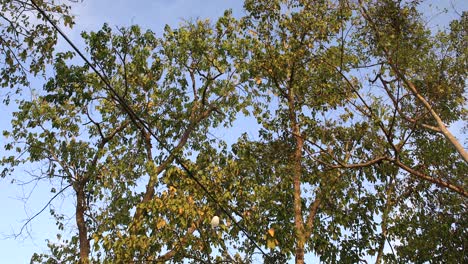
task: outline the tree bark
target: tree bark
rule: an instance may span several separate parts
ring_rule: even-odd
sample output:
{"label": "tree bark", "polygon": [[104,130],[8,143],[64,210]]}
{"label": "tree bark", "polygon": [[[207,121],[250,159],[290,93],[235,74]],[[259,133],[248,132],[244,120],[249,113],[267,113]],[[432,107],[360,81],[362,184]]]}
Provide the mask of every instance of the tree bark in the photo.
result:
{"label": "tree bark", "polygon": [[293,180],[294,190],[294,208],[296,236],[297,243],[296,248],[296,255],[295,264],[303,264],[305,251],[304,249],[305,245],[305,235],[302,214],[301,184],[301,176],[302,172],[301,163],[302,157],[303,139],[296,136],[296,148],[294,156]]}
{"label": "tree bark", "polygon": [[77,196],[76,215],[76,222],[78,227],[79,241],[79,251],[80,259],[79,264],[85,264],[89,263],[90,245],[88,238],[88,233],[84,215],[86,208],[86,198],[83,185],[79,184],[75,191]]}
{"label": "tree bark", "polygon": [[301,186],[302,167],[301,163],[302,159],[302,153],[304,145],[304,138],[301,136],[300,129],[297,119],[294,102],[294,93],[291,87],[289,87],[288,92],[288,98],[289,116],[291,124],[291,129],[292,129],[296,144],[292,163],[293,169],[294,213],[295,231],[296,239],[295,262],[297,264],[303,264],[304,260],[305,250],[304,251],[306,241],[302,211]]}

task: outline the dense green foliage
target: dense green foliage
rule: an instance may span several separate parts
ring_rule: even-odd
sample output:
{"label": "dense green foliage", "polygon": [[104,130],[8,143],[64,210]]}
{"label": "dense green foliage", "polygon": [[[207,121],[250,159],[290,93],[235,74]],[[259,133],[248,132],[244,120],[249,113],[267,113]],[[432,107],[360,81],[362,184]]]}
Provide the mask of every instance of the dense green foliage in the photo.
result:
{"label": "dense green foliage", "polygon": [[[176,28],[166,27],[162,38],[135,26],[113,30],[106,24],[98,32],[85,32],[86,51],[105,81],[86,64],[77,64],[73,52],[53,53],[49,47],[55,43],[55,34],[49,27],[47,42],[26,41],[26,45],[2,42],[3,53],[2,84],[9,87],[27,86],[26,72],[37,73],[49,64],[54,72],[42,88],[34,87],[32,99],[20,99],[12,122],[12,130],[3,132],[7,140],[5,147],[12,155],[2,158],[4,178],[22,164],[39,164],[43,170],[36,180],[51,180],[51,193],[71,192],[74,196],[76,233],[61,244],[49,243],[50,251],[33,255],[33,263],[138,263],[151,262],[253,263],[262,252],[265,263],[281,263],[293,257],[297,263],[304,263],[305,255],[311,253],[327,263],[357,263],[372,260],[378,263],[467,262],[467,181],[468,163],[466,150],[446,127],[456,122],[466,122],[466,89],[468,17],[465,12],[444,31],[432,32],[426,27],[416,1],[357,1],[245,0],[245,17],[236,18],[228,11],[216,21],[201,20]],[[240,136],[235,144],[227,145],[226,139],[210,136],[220,128],[230,129],[246,116],[254,117],[259,129],[258,137]],[[38,56],[24,73],[12,65],[13,53],[23,62]],[[67,8],[45,3],[48,9],[66,17],[65,22],[71,24]],[[211,217],[221,212],[222,223],[217,230],[210,227]],[[62,212],[52,211],[60,230],[66,232]],[[18,6],[2,2],[2,9],[13,13]],[[28,48],[37,46],[38,53],[29,53]],[[28,25],[27,16],[16,23]]]}

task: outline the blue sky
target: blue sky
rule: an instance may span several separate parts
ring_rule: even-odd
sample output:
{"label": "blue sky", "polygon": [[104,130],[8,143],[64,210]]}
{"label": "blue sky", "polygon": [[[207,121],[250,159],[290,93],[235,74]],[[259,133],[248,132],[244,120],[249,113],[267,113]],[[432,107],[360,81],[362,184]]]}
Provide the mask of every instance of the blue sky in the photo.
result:
{"label": "blue sky", "polygon": [[[146,29],[150,29],[160,35],[166,23],[176,28],[184,20],[200,18],[215,18],[221,16],[226,8],[232,8],[236,17],[243,14],[241,0],[133,0],[101,0],[97,1],[85,0],[81,3],[74,4],[72,11],[76,16],[76,24],[73,29],[65,31],[79,47],[83,48],[83,42],[80,37],[80,31],[98,30],[104,22],[108,22],[111,26],[122,26],[137,24]],[[10,179],[2,179],[0,183],[0,197],[3,215],[0,219],[0,263],[28,263],[33,252],[44,252],[46,248],[45,238],[53,240],[57,232],[55,222],[47,210],[33,221],[28,227],[26,234],[15,239],[11,234],[18,233],[26,218],[34,214],[45,205],[51,196],[49,190],[50,186],[45,182],[38,185],[32,190],[32,186],[20,186],[10,184]],[[455,17],[450,2],[460,12],[468,9],[468,2],[461,0],[442,0],[440,1],[433,1],[436,5],[448,8],[449,14],[438,15],[438,9],[430,6],[430,2],[425,3],[423,9],[432,26],[440,24],[446,25],[449,20]],[[0,120],[0,130],[8,129],[12,108],[0,104],[0,112],[2,116]],[[73,199],[65,197],[53,203],[57,210],[69,211],[73,206]],[[18,170],[14,175],[18,178],[27,178],[27,172],[34,168],[26,166],[23,170]],[[62,39],[59,44],[59,50],[69,50],[68,46]],[[70,227],[74,221],[73,214],[70,214]],[[219,136],[223,137],[225,132],[220,132]],[[27,202],[22,198],[29,196]],[[1,138],[0,143],[5,139]]]}

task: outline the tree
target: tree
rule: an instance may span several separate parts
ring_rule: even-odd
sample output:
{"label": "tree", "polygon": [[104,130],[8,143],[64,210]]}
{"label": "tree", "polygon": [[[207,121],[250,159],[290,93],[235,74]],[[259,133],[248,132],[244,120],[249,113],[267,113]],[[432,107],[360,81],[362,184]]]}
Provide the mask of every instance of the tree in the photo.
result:
{"label": "tree", "polygon": [[[213,24],[208,21],[189,22],[177,29],[167,27],[161,39],[137,26],[113,30],[106,24],[98,32],[82,33],[94,67],[72,63],[75,54],[71,52],[54,54],[54,74],[42,88],[37,88],[32,100],[22,99],[12,121],[13,130],[4,133],[10,140],[5,148],[18,153],[1,161],[9,169],[24,163],[40,162],[44,167],[37,179],[52,179],[54,198],[60,193],[71,192],[75,200],[76,233],[62,245],[49,244],[50,252],[33,256],[35,262],[121,263],[166,262],[182,263],[185,259],[205,263],[251,263],[257,253],[263,254],[265,263],[279,263],[294,256],[296,263],[304,263],[308,252],[328,263],[367,262],[371,256],[379,263],[466,260],[466,151],[447,128],[452,123],[466,120],[465,98],[466,46],[466,14],[451,23],[449,30],[433,33],[427,29],[414,1],[258,1],[245,0],[245,17],[235,19],[228,11]],[[241,137],[230,147],[221,139],[211,137],[209,132],[220,126],[229,127],[242,113],[254,115],[260,128],[258,138]],[[220,214],[222,224],[216,230],[210,227],[211,217]],[[65,227],[62,213],[51,211],[61,229]]]}
{"label": "tree", "polygon": [[[245,21],[247,32],[253,34],[252,55],[250,66],[252,77],[257,79],[258,90],[268,98],[272,93],[279,103],[275,107],[276,115],[268,117],[268,108],[260,109],[259,122],[265,126],[265,137],[269,140],[281,140],[288,143],[284,149],[290,149],[284,154],[287,158],[284,165],[291,175],[280,173],[279,178],[287,177],[287,184],[280,190],[288,193],[293,202],[293,213],[288,215],[294,222],[294,245],[289,245],[296,258],[296,263],[304,263],[305,249],[311,239],[318,236],[314,232],[322,222],[317,219],[317,214],[332,194],[331,186],[333,182],[338,181],[341,175],[335,171],[322,174],[317,164],[306,157],[306,150],[314,152],[313,146],[307,146],[309,141],[314,143],[320,140],[325,141],[319,134],[326,133],[326,124],[333,125],[332,120],[319,121],[322,114],[342,106],[345,101],[350,99],[352,94],[348,91],[339,88],[345,84],[334,68],[346,64],[352,57],[345,58],[332,54],[340,51],[340,46],[331,44],[333,37],[341,31],[341,26],[349,19],[350,11],[344,6],[335,8],[333,3],[324,2],[315,4],[296,1],[281,2],[277,1],[246,1],[246,8],[251,14]],[[303,196],[306,183],[310,195]]]}
{"label": "tree", "polygon": [[[434,223],[425,216],[439,215],[447,227],[443,232],[463,232],[463,216],[467,194],[465,190],[466,152],[440,119],[447,123],[464,119],[466,51],[460,51],[462,23],[455,21],[451,24],[451,33],[440,33],[432,37],[424,26],[416,2],[374,1],[355,3],[343,1],[327,1],[311,3],[307,1],[246,1],[245,38],[252,39],[251,54],[246,60],[250,75],[257,85],[253,89],[260,92],[267,102],[279,102],[274,106],[270,103],[258,112],[258,118],[264,129],[262,136],[266,149],[277,140],[290,143],[289,150],[282,153],[289,173],[275,171],[266,173],[290,182],[281,191],[290,193],[289,200],[294,200],[294,213],[287,214],[295,227],[289,232],[295,236],[294,244],[279,244],[282,250],[295,255],[296,263],[303,263],[306,246],[327,262],[360,262],[366,254],[377,253],[377,262],[382,261],[386,239],[405,241],[396,254],[407,261],[425,259],[429,256],[460,256],[466,241],[458,240],[452,251],[444,247],[434,246],[445,239],[438,228],[421,227],[421,222]],[[414,244],[422,245],[429,238],[438,241],[421,251]],[[435,68],[442,72],[436,83],[432,74]],[[415,231],[414,236],[406,236],[407,227]],[[415,81],[425,86],[415,89]],[[273,197],[265,194],[265,202]],[[369,81],[358,76],[369,76]],[[432,208],[429,215],[425,206]],[[284,146],[279,151],[289,148]]]}
{"label": "tree", "polygon": [[[178,190],[188,184],[172,179],[177,171],[174,159],[185,163],[184,153],[198,151],[208,144],[207,132],[210,127],[229,123],[235,113],[228,107],[239,99],[235,92],[234,74],[227,62],[228,58],[225,23],[229,22],[228,16],[213,29],[207,22],[201,21],[176,30],[166,28],[164,39],[157,39],[151,31],[143,32],[136,26],[114,33],[106,24],[99,32],[83,34],[93,61],[110,85],[105,84],[87,65],[77,66],[67,62],[75,56],[70,52],[56,54],[54,65],[55,74],[32,100],[21,100],[13,122],[13,131],[4,133],[13,140],[5,147],[9,150],[15,146],[18,153],[29,153],[23,158],[13,156],[3,160],[13,166],[25,162],[47,161],[47,168],[39,178],[57,179],[61,184],[52,191],[60,193],[71,187],[76,200],[76,223],[78,231],[64,247],[51,245],[51,255],[34,256],[33,261],[64,261],[86,263],[103,259],[107,261],[155,261],[173,258],[190,257],[189,251],[178,257],[178,253],[193,244],[194,230],[204,236],[205,215],[213,214],[206,202],[197,207],[191,207],[199,193],[191,193],[189,188]],[[147,180],[145,192],[137,191],[138,181]],[[53,212],[61,226],[61,214]],[[202,244],[196,246],[207,250],[211,247]],[[174,241],[174,235],[181,237],[179,242]],[[166,190],[155,193],[157,187]],[[180,219],[181,215],[194,221]],[[155,253],[167,251],[159,257]],[[106,253],[101,257],[100,248]]]}
{"label": "tree", "polygon": [[[466,88],[464,79],[466,79],[466,50],[460,50],[466,43],[466,37],[461,37],[466,31],[466,11],[461,15],[459,20],[452,21],[448,30],[440,32],[430,32],[425,26],[420,14],[417,10],[417,3],[403,3],[388,1],[377,3],[359,1],[359,11],[365,23],[364,31],[370,52],[384,62],[375,78],[380,83],[391,102],[391,106],[394,116],[399,116],[401,126],[410,132],[405,140],[397,144],[391,142],[392,137],[388,137],[388,141],[394,152],[395,158],[391,161],[401,169],[422,180],[431,182],[441,187],[441,189],[420,182],[408,181],[404,185],[406,190],[401,190],[405,199],[398,199],[396,204],[398,221],[393,220],[393,230],[395,236],[403,241],[402,246],[398,246],[400,255],[404,261],[422,261],[426,260],[457,261],[456,258],[466,259],[466,255],[462,252],[466,244],[466,239],[448,242],[447,234],[463,234],[465,229],[463,215],[466,211],[466,188],[467,152],[447,128],[453,122],[466,121]],[[431,225],[433,219],[439,219],[443,228],[438,229]],[[452,243],[450,249],[441,244]],[[428,245],[426,241],[435,241]],[[452,192],[457,192],[461,197]]]}

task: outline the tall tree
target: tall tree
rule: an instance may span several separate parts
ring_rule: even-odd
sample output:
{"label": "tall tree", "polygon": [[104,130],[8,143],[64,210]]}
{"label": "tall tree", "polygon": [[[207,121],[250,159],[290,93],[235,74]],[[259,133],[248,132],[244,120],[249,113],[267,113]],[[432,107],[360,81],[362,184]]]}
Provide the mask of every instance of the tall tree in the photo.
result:
{"label": "tall tree", "polygon": [[[278,150],[284,157],[280,162],[287,170],[274,170],[273,174],[282,180],[281,191],[288,194],[285,198],[292,201],[293,212],[285,215],[295,224],[290,230],[294,237],[293,244],[280,245],[287,254],[293,253],[297,263],[304,263],[305,250],[314,251],[328,261],[336,260],[337,250],[331,243],[332,237],[340,236],[339,227],[350,228],[352,224],[343,219],[336,221],[327,221],[327,217],[340,218],[342,208],[338,204],[349,206],[357,197],[357,188],[353,184],[352,173],[338,170],[329,170],[318,161],[329,160],[328,156],[344,158],[346,163],[351,161],[364,162],[369,158],[367,154],[352,157],[351,150],[356,147],[366,130],[366,126],[357,124],[349,127],[337,115],[353,97],[353,91],[347,87],[347,82],[342,76],[358,58],[353,54],[348,52],[349,48],[343,37],[343,33],[350,22],[352,11],[344,2],[270,1],[246,1],[245,7],[249,14],[244,20],[246,38],[252,40],[251,55],[247,60],[249,72],[256,85],[255,89],[264,97],[267,103],[264,108],[257,111],[258,120],[264,127],[262,135],[268,147],[271,140],[285,142]],[[358,254],[348,254],[348,260],[359,260]],[[283,210],[273,205],[274,211]],[[275,201],[284,204],[286,200]]]}
{"label": "tall tree", "polygon": [[[443,31],[432,32],[428,29],[418,8],[418,1],[359,1],[358,8],[363,23],[361,43],[367,47],[366,53],[376,57],[381,63],[373,78],[373,84],[379,83],[390,103],[389,107],[393,112],[391,126],[387,129],[386,138],[393,154],[391,162],[413,178],[405,180],[397,191],[402,194],[395,202],[395,214],[389,222],[393,222],[389,234],[402,242],[397,247],[399,256],[405,261],[413,261],[436,260],[444,262],[457,262],[456,258],[466,260],[466,254],[462,253],[467,243],[466,239],[457,239],[458,235],[464,238],[466,231],[465,221],[467,193],[466,189],[467,153],[460,141],[447,128],[456,122],[466,124],[466,104],[467,22],[467,15],[465,11]],[[396,140],[398,131],[405,131],[404,136]],[[434,219],[443,227],[437,229]]]}
{"label": "tall tree", "polygon": [[[187,185],[185,180],[173,178],[177,165],[190,166],[185,156],[209,146],[208,130],[213,126],[228,125],[235,115],[232,110],[239,97],[235,91],[234,72],[228,62],[230,16],[228,12],[213,28],[208,21],[198,21],[176,30],[167,27],[163,38],[157,39],[151,31],[143,32],[136,26],[114,32],[105,24],[101,31],[83,34],[94,65],[102,72],[103,80],[87,65],[79,66],[68,63],[75,55],[70,52],[57,54],[54,64],[55,74],[42,89],[38,89],[32,101],[26,99],[19,101],[19,110],[14,114],[13,131],[3,133],[12,140],[6,147],[8,151],[14,147],[18,155],[25,152],[29,155],[7,157],[3,161],[13,166],[27,162],[47,162],[47,169],[37,179],[50,178],[59,181],[59,188],[52,188],[53,192],[62,193],[70,187],[76,199],[75,221],[79,230],[64,247],[50,244],[51,255],[35,255],[34,261],[49,260],[86,263],[93,261],[160,261],[185,257],[192,258],[191,247],[202,248],[202,252],[211,252],[211,246],[203,244],[194,244],[194,232],[198,230],[198,236],[206,236],[207,215],[213,215],[213,211],[198,189]],[[63,226],[61,214],[54,212],[60,226]],[[142,191],[138,186],[146,180],[146,188]],[[193,207],[194,202],[201,203],[199,207]],[[174,240],[174,236],[180,237],[179,241]]]}
{"label": "tall tree", "polygon": [[[269,201],[273,212],[281,209],[276,205],[294,201],[294,211],[287,214],[294,225],[291,232],[294,236],[293,244],[279,244],[281,250],[295,255],[296,263],[303,263],[307,248],[328,262],[360,262],[368,254],[377,254],[377,262],[382,261],[386,241],[392,239],[400,241],[406,225],[425,234],[412,237],[405,245],[399,245],[396,257],[408,260],[422,257],[409,258],[406,252],[414,252],[410,242],[431,237],[436,241],[444,239],[442,233],[427,227],[422,228],[414,219],[424,219],[427,211],[423,203],[433,204],[432,212],[439,215],[450,227],[443,232],[462,232],[464,226],[459,224],[466,209],[466,151],[447,129],[447,124],[465,119],[464,105],[466,49],[460,49],[467,40],[462,38],[463,23],[454,20],[449,33],[442,32],[432,36],[425,26],[417,7],[418,2],[374,1],[356,3],[345,1],[245,1],[247,15],[243,20],[245,39],[249,40],[251,53],[243,60],[253,85],[251,93],[257,93],[267,103],[254,110],[262,127],[261,137],[266,153],[260,156],[275,164],[273,156],[266,154],[278,140],[287,144],[275,151],[282,153],[287,170],[267,170],[262,182],[267,182],[274,175],[282,180],[282,193],[289,193],[289,198],[284,199],[266,194],[254,199]],[[441,256],[460,255],[466,240],[456,240],[457,248],[452,252],[436,242],[424,250]],[[442,70],[437,89],[434,84],[424,89],[424,94],[414,90],[413,78],[424,87],[433,82],[435,68]],[[418,218],[408,213],[408,206],[419,208]],[[275,225],[266,218],[261,226]],[[262,172],[252,169],[251,177]],[[452,217],[441,217],[449,212],[454,212]],[[444,200],[445,208],[435,205]],[[259,142],[252,142],[257,150]],[[419,206],[415,206],[414,199],[418,200]]]}

